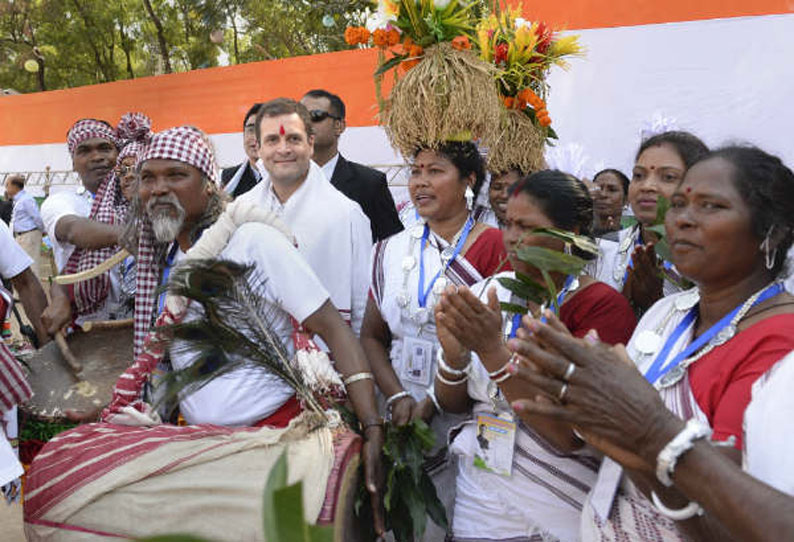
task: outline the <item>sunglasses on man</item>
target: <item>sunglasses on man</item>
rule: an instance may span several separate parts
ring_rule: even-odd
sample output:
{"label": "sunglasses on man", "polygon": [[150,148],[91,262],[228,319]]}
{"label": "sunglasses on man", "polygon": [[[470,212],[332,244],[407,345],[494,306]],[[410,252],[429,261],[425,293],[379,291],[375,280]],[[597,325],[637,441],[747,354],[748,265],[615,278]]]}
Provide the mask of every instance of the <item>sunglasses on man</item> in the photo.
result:
{"label": "sunglasses on man", "polygon": [[309,113],[311,120],[316,123],[321,122],[327,118],[330,118],[336,120],[341,120],[341,117],[333,114],[327,111],[321,110],[310,110]]}

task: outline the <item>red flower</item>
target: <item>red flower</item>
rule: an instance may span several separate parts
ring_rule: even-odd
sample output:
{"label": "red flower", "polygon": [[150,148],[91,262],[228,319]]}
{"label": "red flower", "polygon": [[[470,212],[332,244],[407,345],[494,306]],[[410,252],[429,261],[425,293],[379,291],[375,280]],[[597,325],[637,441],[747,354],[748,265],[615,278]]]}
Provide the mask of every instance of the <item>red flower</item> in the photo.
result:
{"label": "red flower", "polygon": [[508,51],[508,44],[504,43],[499,43],[495,48],[494,62],[497,64],[502,63],[507,61]]}
{"label": "red flower", "polygon": [[536,47],[536,51],[542,55],[547,52],[551,44],[553,31],[543,22],[539,22],[539,23],[536,29],[536,35],[538,38],[538,42]]}

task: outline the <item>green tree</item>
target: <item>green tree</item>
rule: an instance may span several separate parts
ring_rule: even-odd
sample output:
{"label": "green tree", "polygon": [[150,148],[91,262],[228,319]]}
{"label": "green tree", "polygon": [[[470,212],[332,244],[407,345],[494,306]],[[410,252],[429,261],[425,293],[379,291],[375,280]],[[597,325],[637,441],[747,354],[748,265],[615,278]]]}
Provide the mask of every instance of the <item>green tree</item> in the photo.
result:
{"label": "green tree", "polygon": [[265,2],[258,0],[0,0],[0,88],[13,88],[21,92],[66,88],[145,76],[211,67],[226,62],[233,64],[348,49],[342,38],[347,24],[362,24],[371,3],[367,0],[280,0]]}

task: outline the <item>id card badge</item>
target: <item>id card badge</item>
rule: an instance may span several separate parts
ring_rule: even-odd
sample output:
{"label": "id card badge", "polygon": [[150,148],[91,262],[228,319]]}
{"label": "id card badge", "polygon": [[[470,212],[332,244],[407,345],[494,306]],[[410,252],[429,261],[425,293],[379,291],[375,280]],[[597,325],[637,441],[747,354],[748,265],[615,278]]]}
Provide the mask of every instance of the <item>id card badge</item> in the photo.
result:
{"label": "id card badge", "polygon": [[477,416],[477,428],[476,443],[473,466],[506,477],[511,477],[517,424],[513,420],[494,415],[482,414]]}
{"label": "id card badge", "polygon": [[405,337],[403,341],[403,368],[401,376],[403,380],[425,387],[430,385],[432,377],[432,370],[433,352],[434,344],[430,341],[412,337]]}

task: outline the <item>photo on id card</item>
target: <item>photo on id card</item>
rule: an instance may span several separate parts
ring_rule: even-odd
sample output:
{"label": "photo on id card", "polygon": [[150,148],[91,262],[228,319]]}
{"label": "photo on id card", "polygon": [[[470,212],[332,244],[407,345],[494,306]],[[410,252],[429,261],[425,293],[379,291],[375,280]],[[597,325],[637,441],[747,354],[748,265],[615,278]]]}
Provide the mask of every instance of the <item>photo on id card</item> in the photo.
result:
{"label": "photo on id card", "polygon": [[511,420],[492,415],[477,415],[476,447],[473,461],[474,467],[489,471],[507,477],[511,476],[516,428],[516,423]]}

